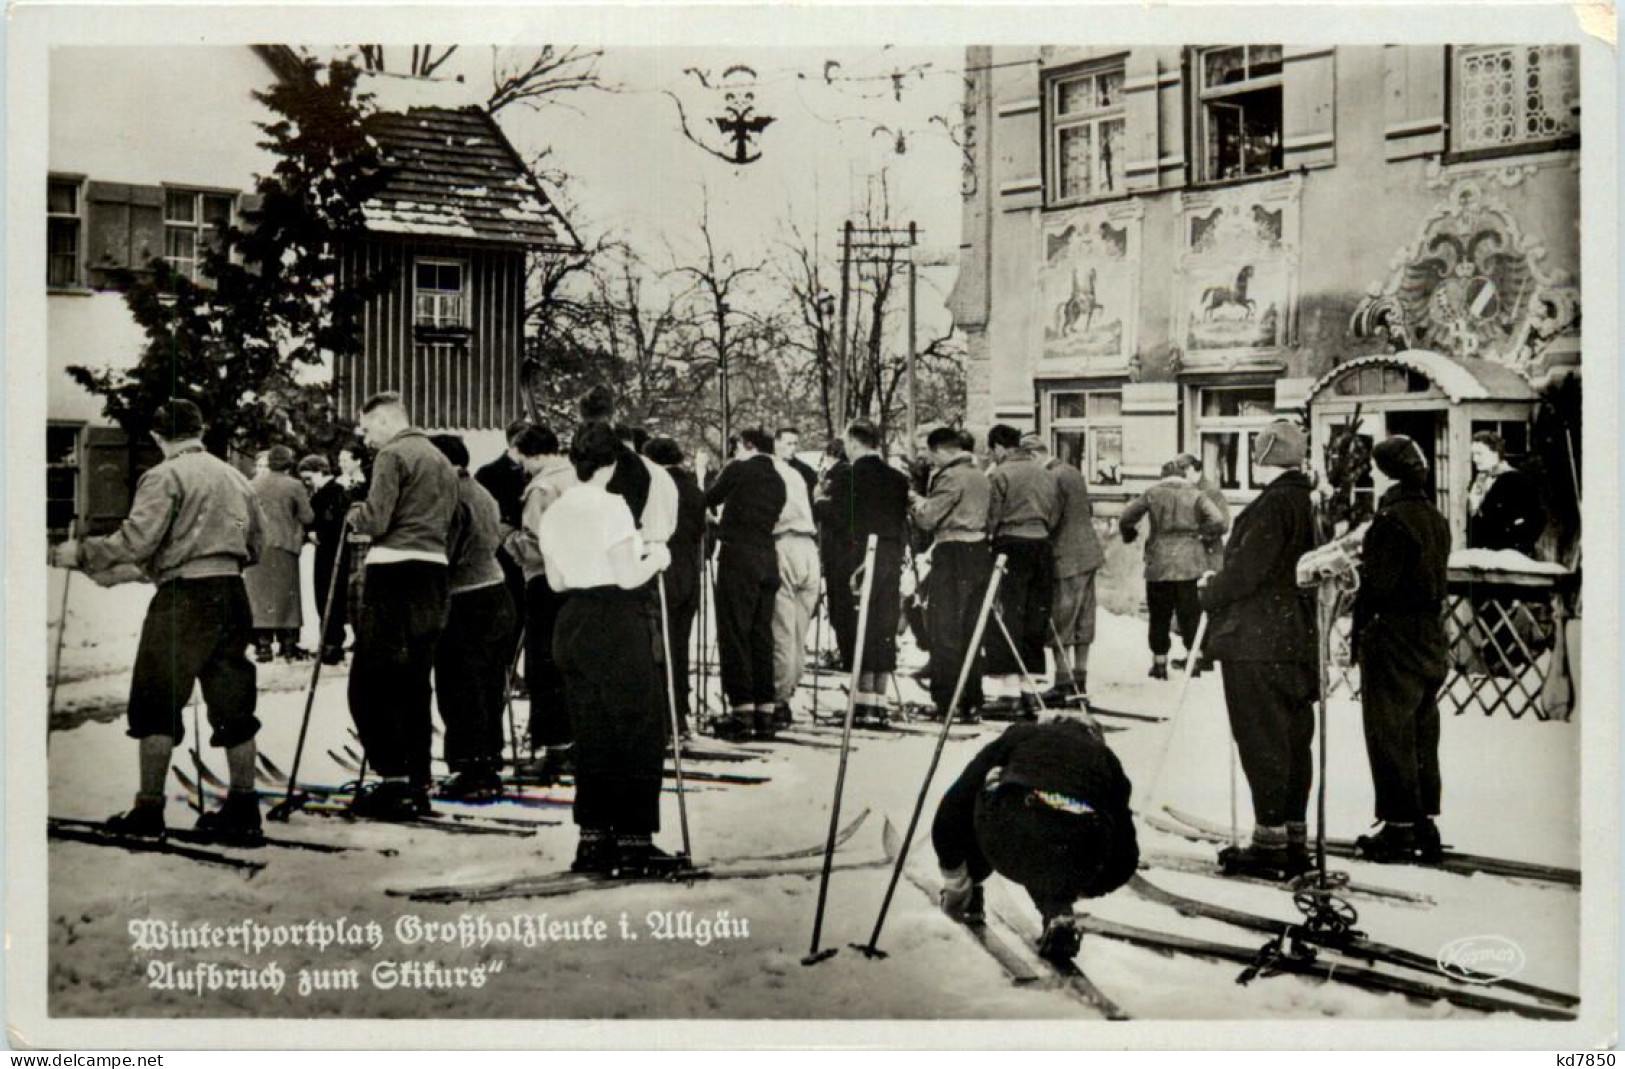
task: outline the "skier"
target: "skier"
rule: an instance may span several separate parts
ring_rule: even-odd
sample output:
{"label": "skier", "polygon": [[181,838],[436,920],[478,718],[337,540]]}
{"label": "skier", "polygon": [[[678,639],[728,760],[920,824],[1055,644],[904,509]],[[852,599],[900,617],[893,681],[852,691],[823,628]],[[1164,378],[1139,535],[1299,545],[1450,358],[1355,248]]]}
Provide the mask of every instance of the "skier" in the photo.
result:
{"label": "skier", "polygon": [[785,487],[786,499],[774,531],[779,580],[773,608],[774,682],[773,720],[776,727],[790,727],[794,721],[790,705],[805,669],[807,631],[817,604],[821,576],[817,532],[811,504],[812,472],[793,456],[799,438],[794,429],[784,428],[776,436],[773,463]]}
{"label": "skier", "polygon": [[672,674],[675,685],[680,733],[687,735],[691,705],[689,672],[690,638],[698,610],[706,520],[704,495],[694,474],[683,466],[684,458],[679,443],[668,437],[656,437],[645,446],[645,456],[666,469],[678,491],[677,523],[668,545],[673,560],[664,577],[668,609],[669,645],[673,661]]}
{"label": "skier", "polygon": [[1168,655],[1171,647],[1170,624],[1177,614],[1179,630],[1189,655],[1202,612],[1196,583],[1208,568],[1208,541],[1223,536],[1226,517],[1194,483],[1200,474],[1186,463],[1188,454],[1164,463],[1161,479],[1127,505],[1118,520],[1119,533],[1126,544],[1136,540],[1140,520],[1149,516],[1150,529],[1145,548],[1146,597],[1149,616],[1149,645],[1153,657],[1150,678],[1164,680],[1168,679]]}
{"label": "skier", "polygon": [[1131,785],[1119,762],[1096,729],[1079,718],[1062,718],[1012,725],[974,757],[944,795],[933,822],[932,838],[943,877],[942,907],[951,918],[977,924],[983,917],[982,884],[993,871],[1024,887],[1044,918],[1038,951],[1050,961],[1069,962],[1077,953],[1081,939],[1072,910],[1076,899],[1100,897],[1127,883],[1137,869],[1139,853],[1130,807]]}
{"label": "skier", "polygon": [[819,533],[821,565],[824,578],[825,606],[836,641],[836,651],[832,661],[827,654],[823,668],[836,667],[849,671],[855,640],[857,621],[857,604],[851,586],[851,576],[861,562],[861,554],[854,560],[852,543],[839,525],[839,515],[847,505],[833,496],[835,487],[850,488],[850,466],[843,441],[836,437],[827,443],[817,491],[814,496],[814,514]]}
{"label": "skier", "polygon": [[223,806],[200,817],[197,828],[233,842],[253,842],[262,836],[255,784],[256,736],[256,668],[247,655],[254,622],[241,572],[256,561],[264,543],[264,520],[248,480],[235,468],[204,451],[202,411],[191,401],[173,398],[153,413],[151,434],[165,459],[140,478],[128,516],[111,536],[62,543],[52,552],[55,566],[82,569],[102,586],[137,580],[154,582],[158,589],[148,607],[135,660],[127,709],[128,735],[139,740],[139,786],[132,809],[106,822],[113,831],[155,837],[165,833],[164,787],[174,746],[184,738],[183,712],[196,685],[201,685],[211,731],[210,744],[226,749],[231,789]]}
{"label": "skier", "polygon": [[577,738],[575,818],[581,833],[573,871],[650,876],[676,867],[677,860],[653,845],[652,834],[657,831],[665,738],[644,589],[671,560],[664,542],[645,548],[625,499],[607,490],[622,451],[611,427],[590,422],[577,433],[569,453],[579,483],[564,492],[542,517],[536,537],[553,590],[569,594],[558,614],[553,651],[564,677]]}
{"label": "skier", "polygon": [[[508,424],[505,434],[506,449],[498,456],[478,469],[472,477],[491,494],[499,506],[503,546],[498,551],[497,556],[513,605],[522,606],[524,602],[525,582],[523,567],[509,552],[507,546],[510,536],[522,526],[522,498],[530,479],[515,448],[515,440],[531,423],[525,419],[517,419]],[[513,630],[505,646],[506,661],[511,664],[523,631],[523,613],[516,613]]]}
{"label": "skier", "polygon": [[1043,696],[1048,703],[1063,704],[1080,695],[1087,696],[1087,665],[1096,627],[1096,574],[1105,561],[1104,550],[1094,526],[1092,506],[1085,477],[1080,470],[1057,457],[1050,458],[1047,447],[1040,439],[1033,455],[1056,477],[1061,515],[1052,540],[1054,583],[1051,614],[1053,650],[1055,661],[1054,686]]}
{"label": "skier", "polygon": [[[982,701],[982,652],[969,649],[982,598],[989,581],[992,564],[986,539],[990,488],[987,476],[977,468],[974,457],[963,449],[961,433],[941,426],[928,434],[925,445],[934,471],[925,496],[912,495],[910,515],[916,529],[932,537],[928,624],[931,653],[929,687],[938,716],[958,715],[970,719],[979,718]],[[959,709],[948,709],[965,657],[974,658]]]}
{"label": "skier", "polygon": [[1316,624],[1312,600],[1296,586],[1296,561],[1316,546],[1309,476],[1301,469],[1307,454],[1306,434],[1295,422],[1276,419],[1257,434],[1253,445],[1254,483],[1265,488],[1236,518],[1221,571],[1204,575],[1200,584],[1201,606],[1209,614],[1208,650],[1219,663],[1230,722],[1252,795],[1255,823],[1251,844],[1222,850],[1219,859],[1228,870],[1280,880],[1309,869],[1306,816],[1313,775],[1314,706],[1318,696]]}
{"label": "skier", "polygon": [[243,577],[254,615],[256,659],[263,664],[273,660],[273,641],[278,645],[277,653],[287,661],[300,660],[308,655],[298,645],[302,614],[299,556],[308,526],[315,520],[306,488],[290,473],[294,466],[294,455],[287,446],[277,445],[266,451],[266,468],[250,482],[265,518],[265,550],[259,561],[245,571]]}
{"label": "skier", "polygon": [[310,504],[314,518],[307,538],[315,545],[315,589],[319,618],[326,621],[325,633],[321,637],[321,655],[324,664],[335,665],[343,662],[346,620],[344,590],[335,590],[331,606],[328,597],[335,568],[342,577],[348,569],[348,553],[344,544],[344,523],[349,501],[344,487],[334,480],[326,457],[313,454],[302,458],[297,471],[310,492]]}
{"label": "skier", "polygon": [[1353,610],[1353,635],[1359,661],[1365,734],[1376,794],[1376,816],[1383,826],[1375,836],[1359,836],[1355,845],[1361,856],[1377,862],[1418,861],[1435,864],[1443,854],[1434,818],[1439,814],[1441,787],[1438,754],[1440,724],[1437,696],[1448,670],[1448,646],[1443,619],[1450,540],[1449,523],[1428,497],[1426,460],[1414,440],[1400,434],[1377,444],[1372,455],[1377,468],[1395,483],[1384,494],[1363,542],[1360,583]]}
{"label": "skier", "polygon": [[723,508],[717,535],[721,543],[715,583],[717,630],[723,687],[730,712],[715,723],[718,738],[772,737],[776,730],[773,706],[775,696],[773,616],[776,594],[780,580],[774,533],[786,503],[786,484],[773,463],[771,438],[762,429],[753,428],[740,432],[733,461],[727,464],[704,496],[708,508]]}
{"label": "skier", "polygon": [[354,797],[350,810],[357,816],[386,820],[408,819],[427,812],[431,756],[431,670],[446,611],[448,592],[447,542],[458,497],[458,473],[444,455],[413,425],[398,392],[371,395],[362,406],[361,427],[368,444],[376,449],[368,497],[350,508],[350,527],[372,540],[367,555],[355,657],[347,687],[350,710],[370,764],[381,777]]}
{"label": "skier", "polygon": [[884,461],[880,431],[871,421],[859,419],[848,425],[844,447],[850,461],[839,476],[832,477],[828,487],[832,536],[842,542],[840,558],[853,561],[847,580],[849,593],[859,594],[862,584],[861,565],[869,535],[878,536],[860,678],[855,701],[854,721],[867,726],[884,727],[889,721],[887,709],[890,674],[896,669],[896,644],[901,608],[901,581],[904,547],[907,534],[908,477]]}
{"label": "skier", "polygon": [[519,563],[526,583],[522,611],[525,618],[525,672],[529,703],[528,734],[532,759],[519,765],[515,773],[528,780],[550,783],[570,769],[573,735],[562,673],[554,660],[553,639],[563,596],[548,583],[537,537],[543,517],[564,492],[578,482],[569,459],[562,455],[557,434],[545,424],[534,424],[516,435],[514,448],[529,479],[522,497],[521,527],[507,536],[506,545],[509,555]]}
{"label": "skier", "polygon": [[[988,446],[995,466],[990,475],[989,531],[994,556],[1005,555],[1008,565],[995,610],[1004,627],[996,621],[988,629],[986,662],[987,674],[998,677],[1007,694],[1013,687],[1020,696],[1017,700],[1002,699],[988,708],[1004,717],[1033,717],[1039,708],[1038,695],[1029,687],[1029,678],[1043,672],[1053,593],[1053,557],[1049,540],[1060,524],[1061,506],[1057,478],[1038,463],[1031,448],[1042,443],[1035,435],[1024,438],[1016,428],[1001,423],[989,429]],[[1009,647],[1013,639],[1020,658]]]}
{"label": "skier", "polygon": [[814,470],[796,456],[801,441],[799,429],[791,426],[782,426],[775,433],[775,455],[802,477],[810,500],[816,492],[818,478]]}
{"label": "skier", "polygon": [[516,611],[495,553],[501,544],[501,511],[494,497],[467,473],[468,451],[461,437],[437,434],[430,440],[456,468],[458,500],[448,544],[448,605],[446,622],[435,651],[435,695],[445,733],[445,759],[454,776],[440,789],[441,797],[461,799],[500,797],[504,713],[510,645]]}

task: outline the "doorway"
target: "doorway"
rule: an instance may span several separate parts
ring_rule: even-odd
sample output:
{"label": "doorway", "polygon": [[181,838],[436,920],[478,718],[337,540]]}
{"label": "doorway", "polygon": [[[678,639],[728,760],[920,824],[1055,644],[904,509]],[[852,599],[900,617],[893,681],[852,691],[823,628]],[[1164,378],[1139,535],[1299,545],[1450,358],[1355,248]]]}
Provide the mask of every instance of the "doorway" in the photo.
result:
{"label": "doorway", "polygon": [[1441,498],[1439,473],[1442,459],[1440,455],[1446,435],[1446,412],[1438,410],[1391,410],[1385,413],[1387,436],[1406,435],[1417,443],[1427,462],[1427,493],[1442,510],[1446,505]]}

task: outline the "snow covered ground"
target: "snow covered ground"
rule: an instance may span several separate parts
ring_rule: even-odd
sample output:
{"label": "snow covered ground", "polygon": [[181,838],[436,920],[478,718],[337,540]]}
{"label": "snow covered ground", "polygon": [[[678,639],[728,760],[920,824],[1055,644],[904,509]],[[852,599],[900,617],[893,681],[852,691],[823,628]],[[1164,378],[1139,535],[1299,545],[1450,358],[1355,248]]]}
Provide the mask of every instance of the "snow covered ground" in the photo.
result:
{"label": "snow covered ground", "polygon": [[[269,866],[252,878],[178,859],[55,842],[50,846],[50,1010],[54,1016],[592,1018],[1085,1018],[1095,1013],[1068,993],[1010,986],[996,964],[907,880],[899,888],[880,944],[891,956],[875,962],[849,950],[812,969],[798,963],[808,948],[818,884],[812,877],[622,887],[553,898],[450,906],[386,897],[391,888],[556,871],[568,864],[575,838],[567,808],[537,809],[500,804],[479,811],[547,822],[530,838],[450,834],[301,815],[273,833],[360,848],[338,856],[267,849],[255,855]],[[1446,716],[1444,727],[1444,838],[1458,849],[1578,867],[1578,725]],[[135,778],[135,745],[123,734],[123,700],[147,587],[101,590],[75,577],[49,761],[50,813],[100,819],[127,804]],[[1164,724],[1115,719],[1110,740],[1132,777],[1141,814],[1170,804],[1229,825],[1229,735],[1217,673],[1197,679],[1177,717],[1178,682],[1149,681],[1142,622],[1104,614],[1089,678],[1097,705],[1170,717]],[[1432,896],[1432,907],[1358,900],[1361,925],[1371,936],[1430,956],[1461,936],[1499,935],[1516,943],[1528,959],[1521,980],[1577,991],[1579,894],[1570,888],[1340,862],[1357,880]],[[1238,968],[1088,937],[1079,962],[1131,1015],[1144,1018],[1437,1018],[1471,1012],[1284,976],[1236,986]],[[776,852],[823,842],[838,759],[834,750],[784,745],[760,761],[696,767],[771,776],[765,785],[697,788],[688,807],[697,858]],[[295,925],[341,918],[383,926],[380,949],[280,947],[255,955],[230,950],[150,952],[132,950],[130,920]],[[881,815],[905,824],[931,752],[929,736],[860,740],[849,762],[842,823],[868,808],[874,814],[841,853],[843,861],[879,858]],[[481,916],[493,922],[545,912],[551,920],[605,919],[606,939],[481,947],[402,945],[397,924]],[[1371,792],[1357,705],[1339,700],[1331,706],[1331,832],[1349,838],[1370,824]],[[262,749],[286,769],[292,759],[309,665],[261,666]],[[283,992],[155,990],[147,973],[154,961],[263,967],[274,960],[288,977]],[[868,938],[889,872],[874,868],[835,873],[822,945],[836,948]],[[322,674],[302,778],[328,784],[350,778],[326,753],[349,743],[343,669]],[[1100,917],[1257,948],[1263,936],[1188,917],[1122,892],[1088,906]],[[479,989],[377,989],[370,978],[378,961],[435,961],[450,967],[502,962]],[[1279,890],[1153,869],[1148,875],[1168,889],[1292,920],[1291,897]],[[655,940],[646,915],[665,910],[748,923],[748,937]],[[1001,729],[987,723],[976,738],[949,741],[931,803],[977,748]],[[359,991],[297,993],[299,971],[358,969]],[[1142,850],[1211,858],[1212,849],[1142,825]],[[1022,892],[995,880],[989,896],[1034,935],[1038,918]],[[675,797],[667,793],[662,845],[679,846]],[[190,824],[186,801],[170,800],[170,824]],[[935,873],[927,839],[914,852],[922,872]],[[1242,835],[1251,811],[1239,776]],[[50,599],[54,618],[62,573],[53,573]],[[906,698],[924,700],[917,683],[902,679]],[[621,936],[622,913],[637,940]],[[223,775],[223,756],[205,755]]]}

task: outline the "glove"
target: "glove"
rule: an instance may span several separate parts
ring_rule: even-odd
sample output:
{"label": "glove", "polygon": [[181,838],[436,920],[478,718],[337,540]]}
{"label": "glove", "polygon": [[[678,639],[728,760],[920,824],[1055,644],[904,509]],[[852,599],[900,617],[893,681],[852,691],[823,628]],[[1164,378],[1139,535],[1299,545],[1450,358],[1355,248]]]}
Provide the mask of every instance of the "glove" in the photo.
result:
{"label": "glove", "polygon": [[78,567],[80,563],[79,542],[69,539],[51,548],[50,556],[50,564],[55,567],[69,569]]}
{"label": "glove", "polygon": [[957,868],[942,870],[944,885],[940,893],[940,903],[943,910],[948,916],[956,920],[963,920],[976,885],[969,875],[967,866],[962,865]]}
{"label": "glove", "polygon": [[1137,540],[1138,534],[1138,528],[1130,526],[1120,526],[1119,530],[1121,538],[1124,544],[1132,544]]}
{"label": "glove", "polygon": [[671,562],[671,555],[666,543],[652,543],[646,547],[644,559],[658,572],[663,572],[668,568]]}

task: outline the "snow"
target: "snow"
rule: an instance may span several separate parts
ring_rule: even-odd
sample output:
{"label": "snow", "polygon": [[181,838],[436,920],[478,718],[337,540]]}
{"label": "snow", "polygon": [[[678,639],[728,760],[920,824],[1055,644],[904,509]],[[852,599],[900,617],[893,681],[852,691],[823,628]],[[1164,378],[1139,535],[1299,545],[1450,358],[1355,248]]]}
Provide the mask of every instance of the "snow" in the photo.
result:
{"label": "snow", "polygon": [[[568,864],[576,840],[567,808],[535,809],[502,804],[488,812],[550,822],[529,839],[460,835],[301,816],[272,833],[392,852],[325,855],[267,849],[258,855],[269,867],[253,878],[174,859],[53,842],[50,855],[50,1011],[55,1015],[499,1018],[1088,1019],[1094,1011],[1061,991],[1017,987],[909,881],[899,885],[880,944],[890,957],[874,962],[848,949],[815,968],[803,967],[819,883],[808,877],[624,887],[553,898],[461,905],[415,903],[385,896],[385,889],[555,871]],[[1444,836],[1457,849],[1573,866],[1578,865],[1578,725],[1446,714],[1443,725]],[[1230,744],[1218,673],[1197,678],[1179,710],[1180,683],[1149,681],[1142,622],[1103,613],[1090,679],[1097,705],[1170,717],[1162,724],[1115,719],[1109,739],[1135,783],[1135,808],[1144,815],[1169,804],[1229,823]],[[135,749],[121,722],[130,662],[150,587],[99,588],[75,577],[49,761],[50,813],[99,819],[127,804],[134,783]],[[1523,980],[1577,991],[1579,894],[1568,888],[1339,861],[1359,881],[1431,895],[1433,907],[1358,899],[1360,926],[1374,937],[1430,956],[1459,937],[1495,934],[1515,941],[1528,958]],[[1193,1019],[1478,1017],[1469,1011],[1284,976],[1235,985],[1239,968],[1088,937],[1079,960],[1096,983],[1135,1017]],[[178,951],[159,956],[187,965],[202,960],[262,966],[273,957],[291,978],[302,968],[359,967],[362,991],[308,996],[221,992],[205,996],[149,989],[144,971],[152,954],[132,952],[127,923],[145,917],[194,922],[284,925],[346,918],[383,925],[384,950],[282,948],[262,956]],[[781,851],[823,842],[837,763],[836,751],[785,745],[760,762],[690,766],[772,776],[761,786],[696,785],[689,797],[689,819],[698,858]],[[544,913],[556,921],[627,917],[636,932],[649,912],[669,909],[748,920],[750,937],[709,942],[637,940],[487,947],[401,947],[394,939],[399,918],[500,920]],[[935,739],[923,734],[858,742],[848,764],[842,823],[869,807],[873,816],[840,854],[844,861],[879,857],[881,816],[905,826]],[[1329,707],[1331,832],[1352,837],[1371,823],[1372,797],[1357,706],[1337,699]],[[278,664],[259,668],[263,750],[286,769],[291,764],[310,666]],[[889,874],[876,868],[834,873],[822,945],[841,948],[867,939]],[[326,754],[349,743],[343,668],[322,670],[301,777],[320,784],[349,778]],[[499,957],[505,964],[479,992],[373,989],[366,970],[383,958],[472,966]],[[1214,922],[1185,918],[1125,891],[1082,905],[1103,918],[1256,948],[1264,938]],[[1290,897],[1278,890],[1156,869],[1149,876],[1170,890],[1291,919]],[[986,723],[975,739],[949,740],[931,794],[931,805],[963,764],[1002,727]],[[988,899],[1036,936],[1038,917],[1023,892],[994,878]],[[1211,858],[1213,850],[1141,824],[1141,850]],[[674,794],[664,797],[662,845],[680,845]],[[918,872],[935,874],[928,836],[922,834],[911,855]],[[174,826],[191,823],[186,801],[171,798],[167,816]],[[827,715],[837,700],[826,675],[816,698]],[[1243,781],[1236,809],[1244,836],[1250,812]],[[53,571],[49,605],[57,611],[62,573]],[[898,684],[911,701],[923,693],[905,673]],[[797,710],[805,717],[815,692],[804,688]],[[306,613],[314,615],[306,553]],[[921,660],[905,643],[905,665]],[[223,774],[222,754],[205,756]]]}
{"label": "snow", "polygon": [[1460,549],[1451,552],[1448,563],[1450,569],[1493,571],[1539,575],[1549,575],[1562,576],[1571,574],[1568,569],[1558,563],[1535,560],[1516,550]]}
{"label": "snow", "polygon": [[1374,355],[1360,358],[1340,364],[1326,373],[1310,387],[1307,397],[1314,398],[1335,378],[1341,377],[1352,370],[1367,366],[1398,365],[1424,375],[1446,394],[1452,403],[1491,399],[1498,396],[1467,367],[1446,355],[1428,350],[1413,350],[1389,354]]}

